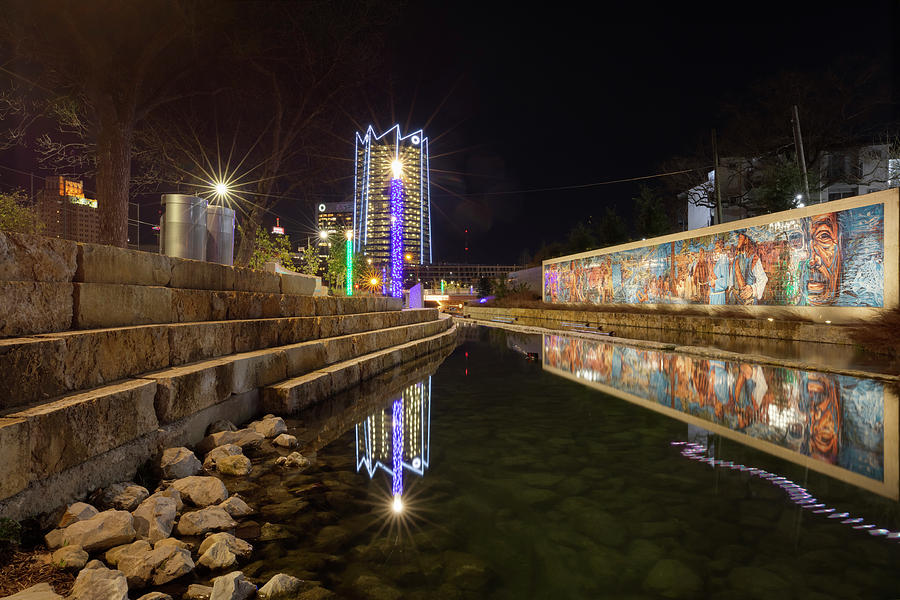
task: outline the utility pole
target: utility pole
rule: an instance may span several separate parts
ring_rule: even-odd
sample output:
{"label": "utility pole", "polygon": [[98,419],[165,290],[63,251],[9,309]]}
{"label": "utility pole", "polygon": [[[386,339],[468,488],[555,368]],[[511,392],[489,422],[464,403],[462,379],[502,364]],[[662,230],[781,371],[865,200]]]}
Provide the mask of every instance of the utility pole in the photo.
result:
{"label": "utility pole", "polygon": [[714,155],[714,189],[716,206],[715,207],[715,224],[721,224],[723,220],[719,171],[719,162],[717,148],[717,140],[716,129],[712,129],[712,147]]}
{"label": "utility pole", "polygon": [[797,105],[792,105],[792,117],[793,131],[798,164],[801,171],[806,203],[808,204],[812,202],[810,194],[806,164],[799,119],[798,109]]}

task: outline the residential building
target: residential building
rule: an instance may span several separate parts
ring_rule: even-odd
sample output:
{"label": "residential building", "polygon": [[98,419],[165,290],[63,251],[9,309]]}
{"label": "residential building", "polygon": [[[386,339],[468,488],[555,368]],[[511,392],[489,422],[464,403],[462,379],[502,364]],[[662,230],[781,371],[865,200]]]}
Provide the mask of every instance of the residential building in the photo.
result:
{"label": "residential building", "polygon": [[37,213],[40,219],[45,225],[44,235],[81,242],[99,242],[99,217],[97,207],[97,200],[85,198],[82,181],[75,181],[59,176],[46,179],[46,187],[37,193]]}

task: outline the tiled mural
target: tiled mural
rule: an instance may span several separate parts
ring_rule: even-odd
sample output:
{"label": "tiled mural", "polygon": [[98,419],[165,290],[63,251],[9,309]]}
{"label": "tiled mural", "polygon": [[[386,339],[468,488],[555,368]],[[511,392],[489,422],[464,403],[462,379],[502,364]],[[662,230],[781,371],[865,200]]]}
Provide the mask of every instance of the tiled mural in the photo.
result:
{"label": "tiled mural", "polygon": [[671,304],[884,307],[884,204],[878,204],[817,215],[625,250],[545,263],[543,270],[544,299],[548,302],[608,304]]}

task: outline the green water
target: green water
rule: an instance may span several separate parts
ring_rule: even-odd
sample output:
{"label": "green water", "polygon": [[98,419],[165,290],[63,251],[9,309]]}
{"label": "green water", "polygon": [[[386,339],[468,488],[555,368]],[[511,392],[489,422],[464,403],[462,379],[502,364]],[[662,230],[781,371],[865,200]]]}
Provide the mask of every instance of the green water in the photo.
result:
{"label": "green water", "polygon": [[[230,487],[263,511],[253,519],[280,525],[266,530],[273,541],[263,541],[251,523],[237,533],[251,539],[256,551],[243,572],[262,581],[281,571],[312,581],[344,598],[556,598],[871,599],[900,597],[900,543],[876,537],[806,511],[789,501],[784,491],[747,473],[713,468],[685,458],[669,442],[688,438],[687,424],[543,371],[540,361],[528,362],[520,351],[541,346],[541,338],[511,337],[499,330],[473,330],[431,377],[430,453],[423,477],[404,470],[404,519],[398,519],[389,511],[391,476],[382,470],[356,472],[356,430],[334,431],[336,422],[351,423],[362,418],[332,419],[325,435],[308,419],[296,432],[311,447],[333,439],[318,450],[316,466],[301,473],[280,471],[268,460],[256,461],[252,478]],[[803,485],[820,500],[891,530],[899,529],[897,503],[714,435],[709,438],[719,458],[767,469]],[[372,404],[390,407],[394,392]]]}

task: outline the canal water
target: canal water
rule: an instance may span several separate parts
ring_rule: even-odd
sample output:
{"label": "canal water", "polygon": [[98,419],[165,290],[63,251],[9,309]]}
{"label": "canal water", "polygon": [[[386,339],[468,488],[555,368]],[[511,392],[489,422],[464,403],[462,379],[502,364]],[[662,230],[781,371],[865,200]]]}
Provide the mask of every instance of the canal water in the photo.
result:
{"label": "canal water", "polygon": [[301,422],[289,423],[316,464],[303,472],[281,470],[269,459],[258,461],[249,480],[228,483],[262,511],[237,532],[254,542],[254,555],[243,572],[263,580],[280,571],[313,581],[344,598],[554,598],[871,599],[900,597],[900,542],[890,534],[898,531],[896,397],[874,381],[674,356],[562,336],[523,335],[490,328],[467,327],[461,344],[441,363],[425,361],[368,384]]}

